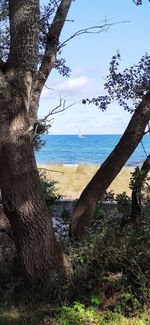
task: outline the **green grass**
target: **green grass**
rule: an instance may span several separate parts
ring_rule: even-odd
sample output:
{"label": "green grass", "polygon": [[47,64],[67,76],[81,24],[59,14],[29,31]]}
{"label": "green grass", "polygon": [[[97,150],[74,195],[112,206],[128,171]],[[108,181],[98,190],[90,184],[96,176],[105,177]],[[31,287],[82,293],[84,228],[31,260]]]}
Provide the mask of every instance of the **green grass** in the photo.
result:
{"label": "green grass", "polygon": [[80,303],[74,303],[72,306],[64,305],[61,307],[53,308],[42,306],[38,310],[36,306],[33,310],[12,309],[5,311],[1,310],[0,315],[0,325],[38,325],[42,324],[51,325],[77,325],[81,324],[86,325],[90,324],[101,325],[150,325],[150,313],[146,310],[141,312],[138,314],[131,317],[126,317],[120,313],[116,312],[108,311],[101,311],[96,307],[92,306],[86,307]]}

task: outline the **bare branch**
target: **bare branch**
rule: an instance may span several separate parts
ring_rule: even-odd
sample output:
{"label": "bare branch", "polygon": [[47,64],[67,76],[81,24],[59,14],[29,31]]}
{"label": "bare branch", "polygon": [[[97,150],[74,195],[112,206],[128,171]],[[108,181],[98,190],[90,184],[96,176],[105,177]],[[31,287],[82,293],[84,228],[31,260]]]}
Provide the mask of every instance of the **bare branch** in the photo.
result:
{"label": "bare branch", "polygon": [[85,28],[82,29],[77,31],[67,39],[59,45],[58,50],[58,51],[62,49],[68,42],[69,41],[74,38],[83,34],[98,34],[105,31],[108,31],[111,26],[123,23],[126,23],[130,21],[124,21],[113,23],[108,23],[108,19],[107,21],[106,19],[102,25],[97,25]]}
{"label": "bare branch", "polygon": [[56,89],[48,87],[46,84],[44,86],[49,90],[55,91],[54,90]]}
{"label": "bare branch", "polygon": [[51,110],[49,112],[45,117],[37,121],[39,122],[39,123],[47,121],[49,117],[55,114],[57,114],[66,110],[76,104],[74,103],[73,103],[69,105],[66,106],[66,100],[61,98],[60,96],[60,101],[58,105]]}
{"label": "bare branch", "polygon": [[64,174],[65,173],[57,170],[53,170],[42,167],[37,169],[39,170],[43,170],[47,172],[52,172]]}
{"label": "bare branch", "polygon": [[[62,112],[66,110],[76,104],[74,103],[66,106],[66,100],[60,97],[60,101],[58,105],[49,111],[49,113],[44,117],[40,119],[37,119],[35,123],[34,122],[33,132],[35,136],[41,134],[48,132],[49,127],[50,129],[51,124],[50,124],[54,118],[49,119],[49,117]],[[36,136],[35,138],[35,144],[36,142]]]}

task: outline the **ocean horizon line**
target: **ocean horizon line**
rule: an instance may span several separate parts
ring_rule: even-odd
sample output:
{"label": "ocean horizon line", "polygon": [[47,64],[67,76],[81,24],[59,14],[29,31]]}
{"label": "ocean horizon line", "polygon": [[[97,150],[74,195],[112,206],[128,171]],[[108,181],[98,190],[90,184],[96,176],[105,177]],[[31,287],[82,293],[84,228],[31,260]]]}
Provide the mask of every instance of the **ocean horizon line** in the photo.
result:
{"label": "ocean horizon line", "polygon": [[[98,164],[102,164],[106,159],[115,147],[120,140],[121,135],[117,134],[101,134],[103,135],[97,134],[89,135],[91,134],[83,135],[79,134],[65,135],[64,134],[58,135],[42,135],[40,139],[44,140],[45,144],[36,154],[36,158],[38,163],[49,164],[53,163],[72,164],[78,164],[85,163],[89,164],[91,163]],[[135,166],[135,164],[141,165],[144,160],[145,160],[146,154],[148,155],[150,151],[150,141],[149,135],[145,135],[142,141],[142,144],[140,143],[127,162],[126,165],[131,165]]]}
{"label": "ocean horizon line", "polygon": [[[109,134],[105,133],[96,133],[98,134],[90,133],[82,133],[82,135],[86,136],[87,135],[91,136],[96,135],[100,136],[103,135],[107,136],[112,135],[122,136],[124,134],[114,133],[107,133]],[[67,134],[55,134],[47,133],[49,134],[45,134],[49,136],[55,136],[53,135],[60,136],[75,136],[73,135],[78,136],[79,136],[79,133]]]}

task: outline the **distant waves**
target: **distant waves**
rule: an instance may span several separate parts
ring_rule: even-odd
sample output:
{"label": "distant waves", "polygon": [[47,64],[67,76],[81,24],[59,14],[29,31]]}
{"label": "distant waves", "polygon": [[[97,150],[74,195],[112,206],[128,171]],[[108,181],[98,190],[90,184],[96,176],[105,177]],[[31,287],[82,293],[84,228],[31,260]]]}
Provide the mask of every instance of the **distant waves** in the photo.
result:
{"label": "distant waves", "polygon": [[[41,138],[46,141],[46,145],[39,151],[35,153],[37,162],[41,164],[50,164],[55,163],[68,164],[68,165],[85,163],[88,164],[100,164],[104,162],[104,161],[115,147],[119,140],[122,135],[85,135],[83,137],[76,135],[45,135]],[[141,142],[128,161],[126,165],[131,166],[136,165],[141,165],[144,160],[146,159],[146,155],[141,144]],[[142,141],[147,155],[150,154],[150,135],[145,135]]]}

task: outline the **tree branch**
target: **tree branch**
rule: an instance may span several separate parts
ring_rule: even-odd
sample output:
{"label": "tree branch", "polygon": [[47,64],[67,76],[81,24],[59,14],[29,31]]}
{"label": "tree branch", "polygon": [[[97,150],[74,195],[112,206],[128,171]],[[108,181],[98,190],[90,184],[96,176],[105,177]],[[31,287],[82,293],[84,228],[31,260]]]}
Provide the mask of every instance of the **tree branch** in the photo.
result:
{"label": "tree branch", "polygon": [[97,25],[85,28],[82,29],[77,31],[67,39],[58,46],[58,51],[60,51],[68,42],[69,41],[74,38],[83,34],[98,34],[105,31],[109,31],[107,30],[112,26],[117,24],[129,22],[130,21],[124,21],[113,23],[108,23],[108,22],[106,19],[102,25]]}
{"label": "tree branch", "polygon": [[59,38],[63,27],[70,7],[72,2],[72,0],[62,0],[57,10],[56,14],[52,23],[50,27],[49,26],[49,31],[47,35],[47,42],[45,52],[43,58],[37,77],[34,88],[34,91],[38,91],[39,95],[40,95],[44,85],[48,77],[50,72],[55,64],[58,45],[59,43]]}
{"label": "tree branch", "polygon": [[[67,106],[66,105],[66,100],[63,100],[60,96],[60,101],[59,105],[54,108],[51,110],[49,112],[41,121],[45,121],[47,120],[49,116],[56,114],[57,114],[66,110],[76,104],[74,103]],[[60,109],[58,108],[63,107]]]}
{"label": "tree branch", "polygon": [[59,42],[59,38],[61,31],[63,27],[70,7],[72,2],[72,0],[62,0],[56,12],[56,14],[52,23],[50,27],[49,26],[49,31],[47,35],[47,42],[41,65],[39,69],[35,83],[33,88],[29,111],[30,117],[30,122],[33,126],[37,118],[37,114],[39,103],[39,101],[42,90],[49,75],[56,62],[56,58],[57,50]]}
{"label": "tree branch", "polygon": [[43,170],[47,172],[53,172],[63,174],[65,173],[57,170],[53,170],[42,167],[40,168],[38,167],[39,172],[41,170]]}
{"label": "tree branch", "polygon": [[47,128],[46,126],[46,122],[50,122],[49,123],[53,120],[53,118],[49,120],[48,118],[53,115],[60,113],[66,110],[76,104],[74,103],[66,106],[66,102],[65,98],[64,101],[60,96],[60,101],[58,105],[51,110],[49,112],[46,116],[40,119],[38,119],[34,125],[34,132],[35,134],[39,134],[39,130],[39,128],[41,124],[43,125],[44,123],[44,129],[42,126],[42,132],[40,132],[40,133],[44,133],[45,131],[46,130],[47,130],[50,125],[47,125]]}

